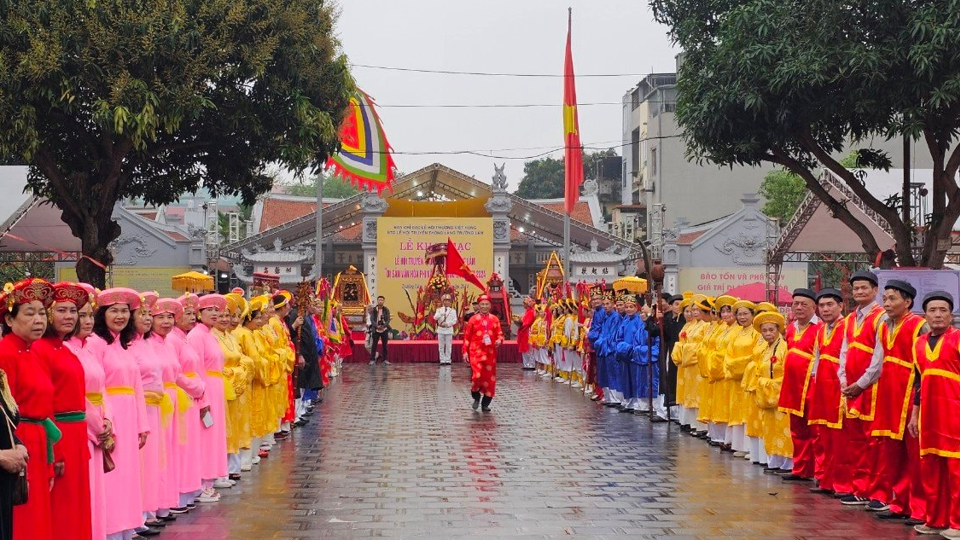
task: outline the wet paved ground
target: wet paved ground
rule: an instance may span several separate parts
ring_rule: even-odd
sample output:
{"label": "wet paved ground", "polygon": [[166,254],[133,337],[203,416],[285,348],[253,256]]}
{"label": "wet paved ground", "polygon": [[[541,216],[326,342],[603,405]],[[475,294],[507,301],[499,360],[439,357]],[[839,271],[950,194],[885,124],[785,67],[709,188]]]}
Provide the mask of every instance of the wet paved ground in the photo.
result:
{"label": "wet paved ground", "polygon": [[593,404],[568,387],[543,381],[513,365],[500,366],[498,393],[491,414],[474,413],[470,408],[467,366],[396,365],[390,366],[347,365],[309,425],[300,430],[216,504],[205,506],[179,519],[160,538],[170,540],[361,538],[376,537],[411,538],[600,538],[715,539],[914,538],[914,533],[902,524],[881,523],[862,510],[844,508],[833,499],[808,493],[809,485],[787,485],[745,461],[717,451],[680,432],[676,425],[656,424]]}

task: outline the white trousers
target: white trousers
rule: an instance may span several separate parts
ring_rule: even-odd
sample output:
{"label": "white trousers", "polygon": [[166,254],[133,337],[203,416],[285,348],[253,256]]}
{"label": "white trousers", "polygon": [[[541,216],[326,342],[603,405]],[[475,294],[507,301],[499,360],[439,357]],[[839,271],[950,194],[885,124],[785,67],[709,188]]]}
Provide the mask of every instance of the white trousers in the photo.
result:
{"label": "white trousers", "polygon": [[240,454],[229,454],[229,452],[227,456],[228,468],[228,474],[237,474],[241,472],[241,461]]}
{"label": "white trousers", "polygon": [[439,350],[439,360],[441,364],[446,364],[451,363],[452,344],[453,334],[437,334]]}
{"label": "white trousers", "polygon": [[522,363],[524,369],[532,369],[536,367],[537,359],[537,352],[533,349],[531,349],[526,352],[522,353]]}
{"label": "white trousers", "polygon": [[249,470],[252,466],[253,462],[253,448],[259,448],[259,441],[255,439],[251,443],[251,448],[240,449],[241,470],[245,469]]}

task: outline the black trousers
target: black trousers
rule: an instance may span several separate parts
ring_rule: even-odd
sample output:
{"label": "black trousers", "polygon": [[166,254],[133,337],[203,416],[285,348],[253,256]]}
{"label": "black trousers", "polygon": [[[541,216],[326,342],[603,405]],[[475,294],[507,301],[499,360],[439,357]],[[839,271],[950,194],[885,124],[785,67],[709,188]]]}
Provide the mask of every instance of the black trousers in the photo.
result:
{"label": "black trousers", "polygon": [[378,332],[374,331],[373,334],[371,352],[371,359],[375,361],[378,341],[382,342],[382,349],[381,356],[384,361],[388,361],[388,348],[389,332]]}

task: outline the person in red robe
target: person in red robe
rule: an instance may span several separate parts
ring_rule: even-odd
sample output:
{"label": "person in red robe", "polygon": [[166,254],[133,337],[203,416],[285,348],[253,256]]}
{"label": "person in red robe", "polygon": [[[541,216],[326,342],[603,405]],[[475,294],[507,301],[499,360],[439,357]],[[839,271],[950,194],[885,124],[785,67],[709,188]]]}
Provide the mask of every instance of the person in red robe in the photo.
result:
{"label": "person in red robe", "polygon": [[478,299],[479,313],[475,314],[468,322],[464,331],[463,350],[464,360],[470,363],[472,374],[471,394],[474,400],[472,407],[475,411],[481,406],[483,412],[489,412],[492,400],[495,395],[497,349],[503,342],[503,333],[498,318],[490,313],[491,304],[489,296],[483,294]]}
{"label": "person in red robe", "polygon": [[53,401],[55,421],[62,434],[61,440],[54,448],[54,461],[55,483],[50,495],[52,511],[57,521],[57,527],[71,531],[71,537],[80,540],[89,540],[92,536],[92,520],[89,459],[90,453],[87,442],[85,375],[80,359],[64,344],[76,333],[79,319],[79,309],[86,305],[90,295],[77,284],[64,282],[53,285],[53,303],[48,311],[49,322],[45,335],[33,345],[33,350],[47,366],[55,389]]}
{"label": "person in red robe", "polygon": [[891,279],[884,285],[883,304],[888,320],[880,327],[879,340],[883,346],[884,358],[880,377],[876,387],[875,415],[871,425],[871,439],[876,448],[876,462],[871,471],[868,510],[879,512],[878,517],[884,519],[922,519],[926,513],[920,468],[919,441],[904,430],[912,411],[915,371],[913,356],[918,336],[929,331],[924,319],[911,312],[917,290],[907,281]]}
{"label": "person in red robe", "polygon": [[921,458],[922,482],[925,492],[926,512],[925,523],[916,525],[914,530],[923,535],[940,534],[947,538],[960,538],[960,448],[960,383],[960,331],[951,326],[954,303],[952,295],[942,290],[926,294],[922,305],[930,332],[918,338],[915,347],[915,357],[920,376],[914,399],[914,406],[907,429],[911,435],[918,438]]}
{"label": "person in red robe", "polygon": [[810,375],[816,340],[821,323],[812,321],[816,311],[816,295],[811,289],[800,288],[793,291],[792,312],[795,320],[786,328],[787,353],[784,360],[784,374],[778,405],[779,412],[789,415],[791,436],[793,444],[793,467],[791,474],[781,477],[786,481],[807,481],[813,478],[815,473],[815,460],[813,448],[815,432],[808,422]]}
{"label": "person in red robe", "polygon": [[870,425],[874,418],[875,386],[880,376],[883,360],[883,349],[878,337],[880,327],[886,318],[886,314],[876,301],[878,290],[878,277],[870,271],[857,271],[851,277],[852,296],[858,307],[845,320],[845,332],[839,359],[838,377],[841,384],[841,392],[845,399],[845,417],[843,425],[843,441],[836,449],[840,462],[852,464],[852,493],[846,494],[839,500],[845,505],[867,505],[870,501],[868,494],[871,472],[876,462],[876,446],[870,435]]}
{"label": "person in red robe", "polygon": [[525,309],[525,313],[520,321],[517,336],[518,351],[522,356],[523,370],[534,370],[536,367],[535,353],[531,347],[530,342],[530,330],[536,317],[534,308],[535,302],[532,296],[528,295],[523,298],[523,305]]}
{"label": "person in red robe", "polygon": [[812,492],[830,494],[852,492],[852,464],[838,460],[839,446],[842,442],[844,415],[838,371],[841,347],[845,333],[845,322],[842,316],[844,298],[838,289],[829,288],[820,290],[817,296],[819,318],[823,322],[817,333],[812,383],[808,413],[810,426],[816,430],[817,435],[814,447],[816,487],[812,488]]}
{"label": "person in red robe", "polygon": [[54,422],[54,397],[55,389],[45,362],[40,361],[32,347],[44,334],[47,324],[46,311],[52,298],[52,286],[44,280],[30,278],[5,287],[0,299],[0,314],[3,318],[4,336],[0,342],[0,369],[5,373],[13,399],[17,405],[20,421],[14,434],[21,441],[29,460],[26,470],[29,494],[27,503],[13,508],[13,540],[53,540],[53,529],[50,490],[53,473],[54,445],[60,438],[60,432]]}

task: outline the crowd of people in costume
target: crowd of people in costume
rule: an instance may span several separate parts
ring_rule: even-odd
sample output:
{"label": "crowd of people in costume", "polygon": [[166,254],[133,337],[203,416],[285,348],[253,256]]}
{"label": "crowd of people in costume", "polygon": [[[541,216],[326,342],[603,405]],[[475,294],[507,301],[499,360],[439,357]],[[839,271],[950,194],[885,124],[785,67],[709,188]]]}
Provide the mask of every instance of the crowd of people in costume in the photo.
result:
{"label": "crowd of people in costume", "polygon": [[[644,412],[655,422],[676,421],[683,431],[736,458],[746,459],[786,482],[808,483],[811,491],[835,498],[839,504],[866,509],[880,519],[907,524],[921,534],[960,539],[960,368],[960,331],[952,326],[956,299],[942,290],[917,298],[917,289],[907,281],[891,279],[880,289],[876,274],[860,270],[849,279],[852,304],[839,289],[794,290],[788,320],[769,302],[756,303],[729,296],[711,297],[690,293],[664,298],[654,313],[629,294],[612,299],[612,291],[596,292],[591,299],[592,314],[567,301],[545,306],[528,297],[518,339],[526,367],[574,387],[582,384],[585,393],[606,406],[625,412]],[[658,371],[659,344],[663,343],[663,369]]]}
{"label": "crowd of people in costume", "polygon": [[613,291],[597,292],[581,302],[570,298],[541,303],[529,296],[524,299],[525,314],[519,320],[518,345],[525,369],[534,370],[542,377],[582,390],[585,395],[626,412],[641,412],[649,410],[649,400],[657,396],[660,383],[659,355],[660,331],[651,311],[636,295],[623,293],[615,297]]}
{"label": "crowd of people in costume", "polygon": [[218,503],[221,490],[231,488],[295,428],[306,424],[321,390],[338,372],[343,357],[351,353],[350,333],[334,302],[310,297],[293,313],[293,295],[284,291],[247,298],[239,288],[226,295],[214,294],[161,298],[155,293],[116,288],[99,291],[85,283],[53,283],[31,278],[6,286],[0,296],[3,337],[0,341],[0,399],[6,422],[0,440],[0,540],[51,540],[55,534],[79,540],[125,539],[159,535],[167,524],[201,504]]}

